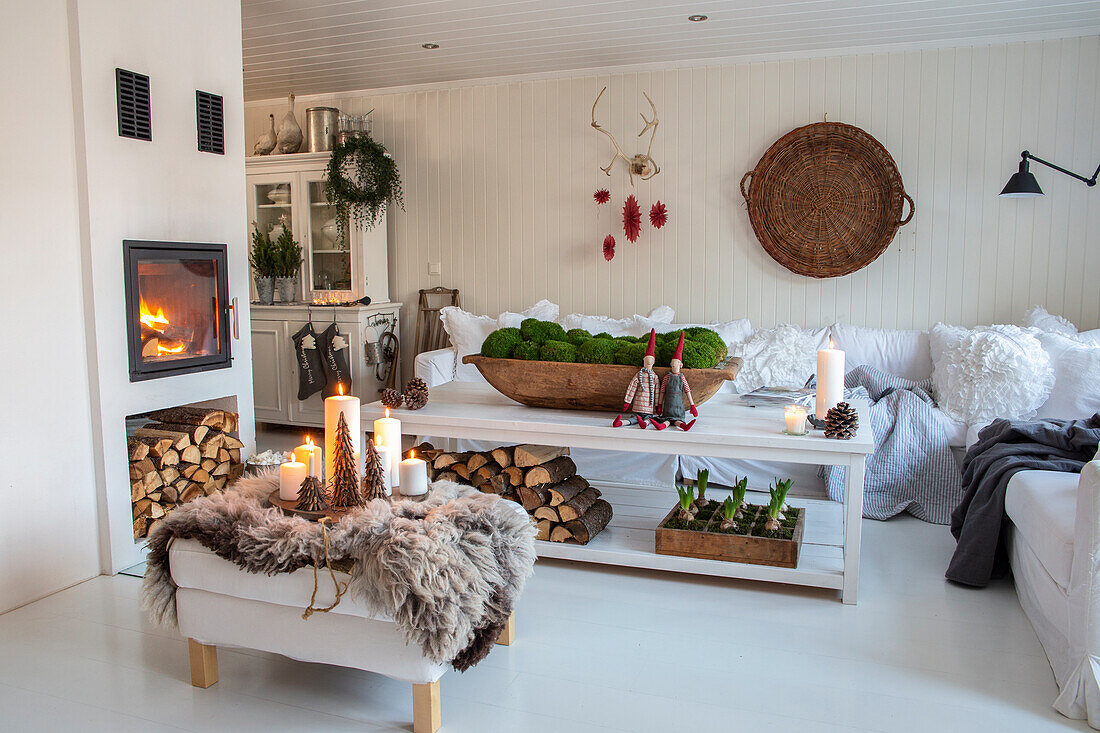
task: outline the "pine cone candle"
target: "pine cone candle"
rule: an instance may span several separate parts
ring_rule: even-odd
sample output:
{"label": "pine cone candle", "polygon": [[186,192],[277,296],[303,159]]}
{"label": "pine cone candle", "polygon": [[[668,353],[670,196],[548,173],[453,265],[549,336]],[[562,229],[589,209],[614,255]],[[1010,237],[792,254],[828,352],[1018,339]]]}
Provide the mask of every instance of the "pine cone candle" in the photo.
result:
{"label": "pine cone candle", "polygon": [[389,408],[394,409],[401,407],[403,403],[404,398],[398,390],[391,388],[387,388],[382,391],[381,398],[383,405]]}
{"label": "pine cone candle", "polygon": [[852,439],[858,428],[858,418],[857,411],[846,402],[841,402],[827,412],[825,420],[825,437],[845,440]]}
{"label": "pine cone candle", "polygon": [[407,408],[414,410],[423,408],[427,404],[429,397],[429,390],[424,380],[418,377],[415,377],[406,383],[403,392],[404,403]]}

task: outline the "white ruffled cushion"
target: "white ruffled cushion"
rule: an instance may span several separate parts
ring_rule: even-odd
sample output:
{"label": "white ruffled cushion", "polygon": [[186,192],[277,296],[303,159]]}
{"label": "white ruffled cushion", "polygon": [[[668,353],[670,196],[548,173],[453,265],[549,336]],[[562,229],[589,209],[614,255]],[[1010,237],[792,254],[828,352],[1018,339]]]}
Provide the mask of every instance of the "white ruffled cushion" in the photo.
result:
{"label": "white ruffled cushion", "polygon": [[1038,329],[1045,332],[1071,336],[1075,336],[1078,332],[1077,326],[1064,317],[1049,313],[1043,306],[1035,305],[1025,312],[1024,320],[1021,325]]}
{"label": "white ruffled cushion", "polygon": [[1100,328],[1092,330],[1078,333],[1078,339],[1083,343],[1090,344],[1096,346],[1100,346]]}
{"label": "white ruffled cushion", "polygon": [[624,336],[637,336],[649,332],[649,326],[643,329],[638,323],[638,319],[646,319],[660,324],[668,325],[676,313],[670,306],[658,306],[647,316],[636,315],[628,318],[616,319],[605,316],[572,313],[563,317],[558,321],[566,331],[578,328],[585,330],[592,334],[606,333],[613,337]]}
{"label": "white ruffled cushion", "polygon": [[1086,419],[1100,411],[1100,346],[1093,346],[1056,333],[1041,333],[1036,336],[1051,359],[1055,377],[1054,387],[1047,401],[1039,408],[1037,416],[1041,418],[1076,419]]}
{"label": "white ruffled cushion", "polygon": [[559,306],[546,300],[542,300],[521,313],[506,312],[495,318],[489,316],[477,315],[454,306],[443,307],[440,311],[440,318],[455,350],[454,379],[460,382],[480,382],[484,380],[475,366],[461,363],[461,358],[467,355],[479,353],[485,338],[494,330],[504,327],[518,327],[524,318],[535,318],[552,321],[558,318]]}
{"label": "white ruffled cushion", "polygon": [[819,345],[819,333],[815,330],[807,330],[791,324],[781,324],[773,328],[757,330],[747,339],[730,347],[730,354],[743,358],[743,364],[733,384],[734,391],[741,393],[749,392],[760,387],[802,387],[816,369],[816,351]]}
{"label": "white ruffled cushion", "polygon": [[949,415],[966,423],[987,422],[995,418],[1016,419],[1031,419],[1047,400],[1054,386],[1054,373],[1050,358],[1036,336],[1016,326],[998,325],[970,330],[938,324],[930,331],[930,347],[934,362],[933,381],[935,395],[940,407]]}

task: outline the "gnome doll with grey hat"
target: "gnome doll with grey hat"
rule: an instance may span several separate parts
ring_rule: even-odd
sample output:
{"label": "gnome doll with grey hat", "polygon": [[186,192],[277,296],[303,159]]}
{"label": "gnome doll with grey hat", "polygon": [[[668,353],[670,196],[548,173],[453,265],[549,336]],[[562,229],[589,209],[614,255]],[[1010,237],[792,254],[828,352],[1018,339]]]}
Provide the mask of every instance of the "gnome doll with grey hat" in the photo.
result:
{"label": "gnome doll with grey hat", "polygon": [[[670,363],[670,371],[661,382],[658,403],[658,413],[661,419],[651,419],[651,423],[657,430],[662,430],[670,425],[677,427],[684,431],[690,430],[695,423],[698,415],[686,377],[681,372],[684,341],[684,332],[681,330],[678,343]],[[694,418],[689,421],[685,421],[688,410]]]}
{"label": "gnome doll with grey hat", "polygon": [[651,329],[647,350],[643,360],[643,366],[631,381],[624,398],[622,412],[633,413],[624,419],[622,414],[617,415],[612,427],[635,424],[644,430],[657,412],[657,398],[660,381],[653,369],[655,362],[655,330]]}

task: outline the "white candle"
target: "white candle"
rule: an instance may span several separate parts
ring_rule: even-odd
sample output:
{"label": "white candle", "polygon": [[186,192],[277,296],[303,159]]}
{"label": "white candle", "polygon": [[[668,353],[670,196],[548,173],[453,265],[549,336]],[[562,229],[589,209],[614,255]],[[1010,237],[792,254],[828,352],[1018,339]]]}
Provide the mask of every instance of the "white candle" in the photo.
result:
{"label": "white candle", "polygon": [[297,501],[300,487],[306,476],[307,467],[305,463],[296,460],[286,462],[280,465],[279,474],[280,483],[279,492],[280,499],[287,501]]}
{"label": "white candle", "polygon": [[389,461],[391,476],[398,476],[398,466],[400,462],[401,450],[401,424],[399,419],[389,417],[389,408],[385,412],[385,417],[374,420],[374,438],[376,446],[383,446],[389,449]]}
{"label": "white candle", "polygon": [[817,351],[817,372],[815,414],[818,419],[823,420],[828,410],[835,406],[843,400],[843,394],[845,363],[845,356],[843,351],[836,349],[831,340],[828,348]]}
{"label": "white candle", "polygon": [[377,451],[383,470],[384,485],[386,489],[387,493],[392,493],[392,489],[394,484],[390,449],[386,446],[375,445],[375,450]]}
{"label": "white candle", "polygon": [[428,489],[427,467],[424,461],[416,457],[414,452],[408,459],[402,460],[399,464],[399,489],[402,496],[415,496],[425,494]]}
{"label": "white candle", "polygon": [[343,384],[338,385],[340,394],[324,399],[325,424],[325,474],[326,480],[333,476],[336,434],[340,415],[343,414],[349,430],[352,444],[351,448],[353,453],[360,453],[362,434],[360,428],[361,414],[359,397],[343,394]]}
{"label": "white candle", "polygon": [[806,425],[808,412],[805,406],[799,405],[792,405],[786,407],[784,412],[786,431],[790,435],[803,435],[807,433]]}
{"label": "white candle", "polygon": [[310,436],[306,436],[306,442],[294,448],[293,452],[294,456],[294,460],[306,464],[309,462],[309,458],[312,453],[314,457],[316,465],[321,465],[323,456],[321,447],[314,444]]}

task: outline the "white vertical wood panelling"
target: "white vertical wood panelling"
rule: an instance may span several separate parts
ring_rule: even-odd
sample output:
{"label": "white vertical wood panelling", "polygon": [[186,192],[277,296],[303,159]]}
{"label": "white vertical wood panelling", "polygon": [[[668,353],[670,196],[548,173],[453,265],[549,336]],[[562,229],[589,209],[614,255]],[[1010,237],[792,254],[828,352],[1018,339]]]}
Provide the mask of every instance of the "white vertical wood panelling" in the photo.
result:
{"label": "white vertical wood panelling", "polygon": [[[926,328],[939,320],[964,324],[1016,321],[1027,307],[1038,302],[1087,328],[1100,327],[1100,193],[1037,165],[1032,166],[1048,196],[1037,200],[999,200],[996,195],[1026,149],[1087,175],[1100,159],[1096,117],[1100,87],[1100,36],[1038,42],[897,52],[520,81],[362,97],[351,93],[313,97],[306,104],[329,103],[360,114],[374,106],[375,134],[396,156],[405,180],[406,208],[391,220],[391,292],[406,303],[406,328],[412,326],[418,289],[440,284],[461,288],[464,306],[479,313],[519,310],[544,297],[560,303],[562,310],[624,316],[668,302],[683,322],[745,316],[762,327],[786,320],[813,327],[840,320],[881,327]],[[893,154],[918,213],[877,261],[851,276],[821,281],[792,274],[766,256],[752,232],[737,183],[778,136],[797,126],[825,118],[865,127]],[[631,154],[645,145],[636,136],[647,90],[658,107],[661,123],[654,152],[662,174],[631,189],[621,163],[609,178],[597,168],[610,160],[610,144],[587,125],[592,100],[606,84],[598,115]],[[622,202],[631,191],[640,199],[644,227],[637,243],[626,242],[621,225]],[[282,102],[248,104],[246,125],[249,142],[260,134],[268,112],[282,113]],[[671,221],[660,232],[648,226],[648,208],[658,198],[668,206]],[[601,242],[608,232],[617,237],[617,255],[609,264],[602,259]],[[591,193],[602,186],[613,191],[610,204],[597,208]],[[442,277],[428,277],[428,262],[442,263]]]}

